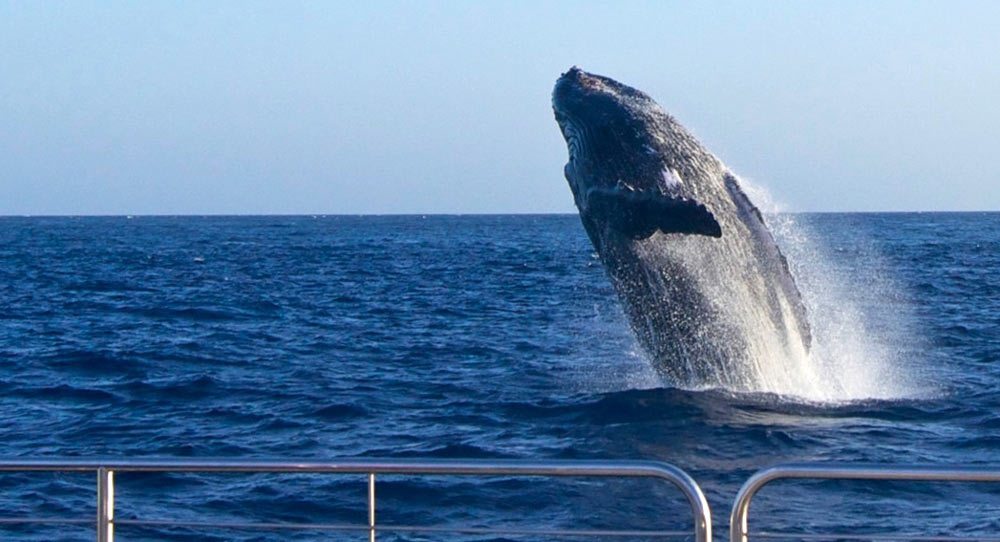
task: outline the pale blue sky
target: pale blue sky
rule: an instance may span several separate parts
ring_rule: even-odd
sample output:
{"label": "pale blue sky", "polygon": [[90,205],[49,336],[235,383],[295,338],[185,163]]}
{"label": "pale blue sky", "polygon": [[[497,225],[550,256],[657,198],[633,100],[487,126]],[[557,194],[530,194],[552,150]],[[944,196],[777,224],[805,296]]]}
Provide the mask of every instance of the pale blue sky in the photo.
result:
{"label": "pale blue sky", "polygon": [[571,65],[614,77],[650,93],[736,171],[765,186],[792,210],[1000,210],[1000,2],[735,2],[731,3],[585,2],[22,2],[0,3],[0,214],[376,213],[575,212],[562,172],[567,152],[550,111],[550,91],[556,77]]}

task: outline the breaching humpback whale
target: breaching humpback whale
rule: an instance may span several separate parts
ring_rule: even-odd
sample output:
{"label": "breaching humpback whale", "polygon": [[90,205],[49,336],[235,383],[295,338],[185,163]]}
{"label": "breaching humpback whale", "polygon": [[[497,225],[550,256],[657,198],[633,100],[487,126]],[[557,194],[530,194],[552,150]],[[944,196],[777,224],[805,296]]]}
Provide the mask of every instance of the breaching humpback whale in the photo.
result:
{"label": "breaching humpback whale", "polygon": [[750,200],[734,174],[646,94],[607,77],[591,74],[574,67],[557,79],[552,99],[555,117],[567,143],[569,158],[564,171],[585,229],[607,271],[637,339],[659,372],[677,384],[751,388],[762,365],[807,355],[811,340],[805,306],[784,258],[757,207]]}

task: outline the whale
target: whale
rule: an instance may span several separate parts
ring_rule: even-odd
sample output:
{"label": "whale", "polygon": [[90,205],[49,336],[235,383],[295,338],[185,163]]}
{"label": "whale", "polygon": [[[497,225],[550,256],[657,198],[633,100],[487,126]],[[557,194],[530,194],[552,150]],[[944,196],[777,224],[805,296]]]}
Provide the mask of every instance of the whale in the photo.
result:
{"label": "whale", "polygon": [[569,150],[564,172],[584,229],[608,275],[637,342],[658,373],[676,385],[754,389],[766,366],[780,360],[800,360],[809,355],[812,339],[806,306],[787,263],[762,213],[746,193],[742,180],[647,94],[617,81],[573,67],[557,79],[552,96],[553,113]]}

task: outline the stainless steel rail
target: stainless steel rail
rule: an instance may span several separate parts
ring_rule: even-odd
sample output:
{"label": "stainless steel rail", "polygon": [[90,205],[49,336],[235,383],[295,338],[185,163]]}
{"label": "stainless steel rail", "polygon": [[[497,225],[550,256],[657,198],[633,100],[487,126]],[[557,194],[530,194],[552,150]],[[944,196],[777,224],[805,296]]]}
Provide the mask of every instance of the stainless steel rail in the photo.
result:
{"label": "stainless steel rail", "polygon": [[[275,461],[213,460],[123,460],[26,459],[22,460],[0,460],[0,472],[42,471],[55,472],[95,472],[97,476],[97,512],[96,525],[98,542],[113,542],[115,525],[178,527],[194,528],[205,527],[248,529],[315,529],[335,531],[367,531],[370,541],[374,542],[377,531],[394,532],[439,532],[549,536],[650,537],[694,536],[696,542],[711,542],[711,516],[708,504],[698,484],[684,471],[668,463],[645,461],[552,461],[416,459],[412,460],[380,459],[348,459],[332,461]],[[693,518],[693,531],[545,529],[388,525],[376,524],[376,476],[380,474],[577,477],[643,477],[669,481],[685,495],[691,507]],[[368,482],[368,516],[366,525],[238,522],[218,523],[160,520],[115,519],[114,483],[116,475],[131,472],[210,473],[288,473],[365,474]],[[0,523],[89,523],[93,520],[47,518],[0,518]]]}
{"label": "stainless steel rail", "polygon": [[[957,482],[1000,482],[1000,470],[994,468],[962,467],[901,466],[872,464],[847,464],[797,463],[778,465],[759,471],[746,481],[738,493],[733,505],[730,518],[730,542],[749,542],[748,516],[751,500],[761,488],[773,481],[783,479],[890,480],[894,481]],[[970,537],[930,536],[922,534],[902,534],[898,533],[853,535],[849,534],[837,534],[815,535],[807,533],[783,533],[759,532],[754,535],[761,538],[792,538],[802,540],[816,539],[861,540],[914,540],[927,541],[996,540],[996,537]]]}

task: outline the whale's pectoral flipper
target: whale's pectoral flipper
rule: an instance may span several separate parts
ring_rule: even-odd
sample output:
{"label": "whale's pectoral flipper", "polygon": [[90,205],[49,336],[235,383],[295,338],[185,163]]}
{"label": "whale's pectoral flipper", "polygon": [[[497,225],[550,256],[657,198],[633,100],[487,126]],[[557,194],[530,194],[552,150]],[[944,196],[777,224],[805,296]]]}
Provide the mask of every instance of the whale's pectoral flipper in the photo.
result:
{"label": "whale's pectoral flipper", "polygon": [[721,237],[722,233],[720,225],[711,212],[702,204],[693,200],[666,196],[658,192],[654,193],[641,192],[619,189],[594,188],[588,191],[586,204],[588,211],[593,217],[604,221],[616,230],[633,239],[646,239],[658,230],[667,233],[696,234],[714,237]]}

